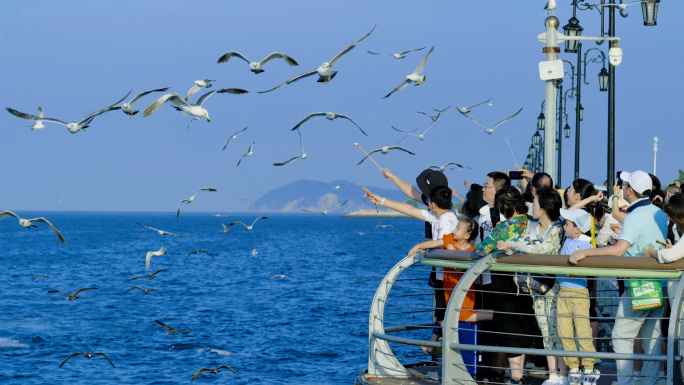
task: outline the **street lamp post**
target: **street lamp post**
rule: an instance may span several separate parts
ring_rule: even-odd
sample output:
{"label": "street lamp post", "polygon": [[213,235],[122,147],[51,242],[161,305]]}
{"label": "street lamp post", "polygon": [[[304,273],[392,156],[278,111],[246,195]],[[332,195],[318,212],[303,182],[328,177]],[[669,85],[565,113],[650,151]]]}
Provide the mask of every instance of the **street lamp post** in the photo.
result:
{"label": "street lamp post", "polygon": [[656,163],[657,157],[656,159],[657,153],[657,149],[658,138],[656,137],[654,137],[654,144],[653,148],[654,154],[654,170],[653,175],[656,175]]}
{"label": "street lamp post", "polygon": [[581,41],[578,45],[577,54],[577,72],[576,95],[576,115],[575,124],[576,122],[575,131],[575,149],[574,172],[574,180],[579,179],[580,160],[580,126],[583,116],[583,109],[580,103],[581,93],[581,61],[580,61],[582,50],[582,44]]}
{"label": "street lamp post", "polygon": [[558,152],[558,156],[557,185],[562,186],[562,172],[562,137],[563,131],[562,126],[563,118],[563,88],[562,83],[559,87],[558,118],[558,134],[556,140]]}
{"label": "street lamp post", "polygon": [[[555,174],[553,171],[555,164],[555,150],[554,146],[555,138],[555,128],[557,91],[555,78],[544,81],[546,82],[546,92],[545,105],[546,109],[545,118],[545,124],[546,128],[544,138],[544,157],[543,170],[551,175]],[[559,19],[553,15],[549,15],[545,20],[546,32],[546,46],[542,49],[546,56],[546,62],[558,60],[557,59],[560,48],[557,44],[557,32],[559,25]]]}

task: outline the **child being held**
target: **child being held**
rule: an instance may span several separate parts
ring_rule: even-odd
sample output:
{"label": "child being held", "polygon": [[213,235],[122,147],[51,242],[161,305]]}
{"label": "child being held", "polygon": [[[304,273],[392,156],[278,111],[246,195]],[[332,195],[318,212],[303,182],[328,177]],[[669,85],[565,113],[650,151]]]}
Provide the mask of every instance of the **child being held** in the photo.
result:
{"label": "child being held", "polygon": [[[595,352],[592,342],[592,331],[590,327],[589,314],[590,301],[587,286],[587,277],[576,277],[570,278],[565,275],[557,275],[557,281],[561,287],[557,299],[557,330],[564,350],[576,351],[575,335],[576,333],[581,351]],[[580,209],[572,210],[560,209],[561,215],[565,220],[564,230],[567,237],[560,254],[569,255],[578,250],[593,248],[591,244],[591,238],[584,234],[591,230],[592,218],[586,211]],[[591,358],[582,358],[583,374],[579,369],[579,360],[575,357],[564,357],[564,361],[570,369],[568,380],[572,383],[596,384],[601,373],[594,368],[595,360]]]}

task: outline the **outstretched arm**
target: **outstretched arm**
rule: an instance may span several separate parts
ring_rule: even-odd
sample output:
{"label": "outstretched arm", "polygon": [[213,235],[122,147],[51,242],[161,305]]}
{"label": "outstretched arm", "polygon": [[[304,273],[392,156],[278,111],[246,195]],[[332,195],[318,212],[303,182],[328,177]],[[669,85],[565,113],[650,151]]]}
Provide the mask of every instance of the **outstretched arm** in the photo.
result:
{"label": "outstretched arm", "polygon": [[460,196],[452,186],[451,191],[452,189],[452,195],[457,198],[460,202],[464,202],[467,200],[464,197]]}
{"label": "outstretched arm", "polygon": [[421,250],[439,248],[443,248],[444,246],[444,242],[442,239],[438,239],[440,240],[428,241],[420,243],[415,246],[409,251],[408,256],[412,256],[415,255],[417,251]]}
{"label": "outstretched arm", "polygon": [[589,204],[593,202],[598,202],[602,200],[603,198],[603,194],[604,193],[600,192],[597,195],[593,195],[586,198],[577,203],[569,208],[569,210],[579,209],[583,208]]}
{"label": "outstretched arm", "polygon": [[377,195],[371,193],[369,197],[372,203],[390,208],[391,209],[413,217],[424,221],[425,219],[422,213],[422,210],[415,207],[407,203],[399,202],[384,198]]}
{"label": "outstretched arm", "polygon": [[623,256],[624,254],[630,246],[630,243],[626,241],[621,239],[614,245],[605,247],[597,248],[593,248],[582,250],[576,251],[571,254],[569,261],[572,264],[576,264],[583,259],[587,257],[598,256]]}
{"label": "outstretched arm", "polygon": [[389,169],[383,168],[381,171],[384,177],[388,179],[398,187],[406,196],[419,202],[423,201],[422,200],[422,193],[417,189],[413,186],[402,180],[393,174]]}

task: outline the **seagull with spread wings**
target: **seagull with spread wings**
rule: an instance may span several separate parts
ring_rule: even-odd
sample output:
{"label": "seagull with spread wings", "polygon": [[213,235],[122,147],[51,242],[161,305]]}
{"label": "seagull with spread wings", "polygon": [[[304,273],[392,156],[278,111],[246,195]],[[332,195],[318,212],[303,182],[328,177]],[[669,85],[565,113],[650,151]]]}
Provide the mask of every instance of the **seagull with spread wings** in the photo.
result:
{"label": "seagull with spread wings", "polygon": [[120,109],[127,115],[131,118],[139,112],[132,107],[143,97],[151,93],[156,92],[166,92],[169,88],[167,87],[165,88],[145,91],[140,93],[133,98],[130,102],[124,103],[112,109]]}
{"label": "seagull with spread wings", "polygon": [[256,74],[264,72],[262,66],[274,59],[283,59],[291,66],[297,66],[299,65],[296,60],[285,54],[280,52],[274,52],[269,55],[265,58],[259,62],[252,62],[239,52],[233,51],[227,53],[223,55],[218,59],[217,63],[224,63],[228,62],[231,57],[236,57],[241,59],[248,63],[250,67],[250,71]]}
{"label": "seagull with spread wings", "polygon": [[457,107],[452,109],[450,108],[443,110],[446,111],[453,111],[455,110],[460,112],[463,114],[467,114],[471,112],[471,109],[477,106],[487,103],[491,106],[494,104],[490,103],[491,98],[489,98],[489,99],[483,102],[475,104],[470,106],[464,107]]}
{"label": "seagull with spread wings", "polygon": [[150,229],[158,232],[160,236],[171,235],[177,237],[185,238],[185,236],[172,233],[161,230],[147,226],[137,223],[140,226],[144,228]]}
{"label": "seagull with spread wings", "polygon": [[189,90],[185,98],[185,101],[189,101],[190,96],[191,97],[202,88],[209,88],[213,86],[212,82],[217,81],[215,80],[208,79],[204,79],[202,80],[198,80],[194,81],[195,85],[189,89]]}
{"label": "seagull with spread wings", "polygon": [[521,107],[517,112],[505,119],[501,121],[491,128],[486,127],[485,125],[469,116],[470,115],[464,114],[462,112],[462,115],[468,118],[483,127],[487,133],[487,134],[491,135],[496,128],[500,125],[516,116],[517,115],[522,111]]}
{"label": "seagull with spread wings", "polygon": [[395,58],[401,61],[406,56],[404,55],[410,52],[424,50],[427,47],[423,47],[423,48],[407,50],[399,53],[377,53],[369,51],[366,51],[369,53],[375,55],[393,56]]}
{"label": "seagull with spread wings", "polygon": [[35,276],[34,276],[32,280],[33,281],[38,278],[48,279],[52,277],[49,276],[40,274]]}
{"label": "seagull with spread wings", "polygon": [[226,224],[221,223],[223,228],[223,233],[227,233],[228,232],[232,230],[230,229],[229,229],[224,225]]}
{"label": "seagull with spread wings", "polygon": [[158,320],[155,320],[158,324],[166,328],[167,330],[166,334],[183,333],[192,333],[189,331],[179,330],[175,329],[168,325]]}
{"label": "seagull with spread wings", "polygon": [[302,155],[297,157],[292,158],[284,162],[278,163],[274,163],[274,166],[283,166],[293,162],[300,159],[306,159],[308,155],[304,152],[302,140],[301,132],[302,131],[298,130],[297,131],[299,135],[300,143],[300,147],[302,151]]}
{"label": "seagull with spread wings", "polygon": [[368,136],[351,118],[345,115],[332,112],[317,112],[310,114],[295,126],[292,131],[296,130],[304,123],[313,117],[318,116],[325,116],[328,120],[332,121],[336,118],[343,118],[348,120],[354,124],[364,135]]}
{"label": "seagull with spread wings", "polygon": [[283,274],[279,274],[281,275],[275,275],[271,277],[264,279],[266,280],[270,280],[276,278],[289,279],[291,282],[296,283],[293,279]]}
{"label": "seagull with spread wings", "polygon": [[173,93],[166,94],[149,105],[143,112],[143,116],[147,117],[153,114],[160,109],[162,105],[169,101],[170,101],[174,104],[174,108],[178,111],[183,111],[183,116],[187,113],[196,117],[205,117],[209,123],[211,121],[207,110],[202,107],[203,103],[212,95],[216,93],[244,94],[249,92],[245,90],[236,88],[223,88],[204,93],[194,104],[190,103],[181,97],[179,94]]}
{"label": "seagull with spread wings", "polygon": [[239,376],[239,374],[234,370],[226,365],[222,365],[217,368],[213,369],[207,368],[204,367],[200,369],[195,373],[190,382],[192,382],[196,380],[201,374],[205,372],[209,372],[213,374],[218,374],[221,370],[222,369],[227,369],[231,371],[235,374]]}
{"label": "seagull with spread wings", "polygon": [[354,48],[359,43],[372,34],[377,25],[377,23],[372,30],[365,36],[345,48],[336,55],[328,62],[323,63],[321,66],[314,70],[306,72],[296,76],[273,88],[268,90],[259,92],[260,93],[267,93],[286,85],[306,77],[316,74],[319,76],[318,82],[326,83],[332,80],[336,75],[338,71],[332,71],[332,67],[345,55]]}
{"label": "seagull with spread wings", "polygon": [[143,275],[134,277],[128,280],[134,280],[142,278],[146,278],[149,280],[153,279],[159,273],[163,271],[165,271],[168,269],[160,269],[151,274],[147,275]]}
{"label": "seagull with spread wings", "polygon": [[118,104],[129,96],[130,92],[128,94],[118,101],[113,104],[94,112],[77,122],[68,123],[54,118],[46,118],[43,116],[37,116],[26,114],[8,107],[6,109],[7,111],[16,116],[24,119],[45,122],[57,123],[66,126],[69,131],[74,134],[81,130],[85,131],[89,126],[94,118],[106,112],[119,109]]}
{"label": "seagull with spread wings", "polygon": [[415,154],[401,147],[397,146],[386,146],[371,151],[356,165],[359,165],[365,161],[369,156],[370,155],[377,152],[381,152],[384,156],[386,154],[391,150],[400,150],[405,152],[411,155],[415,155]]}
{"label": "seagull with spread wings", "polygon": [[163,296],[158,290],[153,288],[149,289],[144,289],[137,286],[125,290],[127,291],[126,292],[136,289],[138,289],[144,294],[148,294],[151,292],[155,292],[161,296],[163,297]]}
{"label": "seagull with spread wings", "polygon": [[[41,129],[45,127],[42,123],[42,120],[36,120],[34,124],[31,127],[32,130]],[[42,118],[44,117],[44,113],[42,107],[40,106],[38,107],[39,111],[38,118]]]}
{"label": "seagull with spread wings", "polygon": [[245,127],[245,128],[237,132],[230,137],[224,146],[223,149],[224,150],[226,149],[228,145],[232,140],[237,138],[237,135],[245,131],[248,127]]}
{"label": "seagull with spread wings", "polygon": [[72,295],[70,295],[62,291],[58,290],[51,290],[47,292],[50,293],[60,293],[66,296],[66,297],[69,301],[73,301],[79,298],[80,297],[78,295],[82,292],[86,290],[90,290],[99,289],[95,287],[85,287],[87,288],[82,288],[78,290]]}
{"label": "seagull with spread wings", "polygon": [[406,76],[406,80],[396,87],[388,94],[383,98],[387,98],[394,93],[402,89],[414,81],[415,86],[422,85],[426,79],[426,75],[420,75],[424,68],[427,62],[430,55],[434,50],[434,45],[426,56],[422,60],[416,68],[413,73]]}
{"label": "seagull with spread wings", "polygon": [[466,168],[470,169],[470,167],[462,166],[462,165],[455,162],[450,162],[442,166],[432,165],[428,167],[430,168],[437,169],[442,172],[450,165],[454,165],[459,168],[461,169]]}
{"label": "seagull with spread wings", "polygon": [[343,206],[347,203],[347,201],[346,199],[343,203],[330,209],[323,211],[317,211],[302,209],[302,211],[313,213],[322,213],[323,215],[327,215],[330,211],[335,210],[342,207]]}
{"label": "seagull with spread wings", "polygon": [[430,125],[426,128],[422,134],[415,134],[415,129],[414,132],[408,132],[400,130],[391,125],[391,127],[396,131],[406,134],[406,138],[410,135],[415,136],[420,140],[424,140],[424,136],[431,127],[437,120],[439,117],[441,113],[438,113],[436,117]]}
{"label": "seagull with spread wings", "polygon": [[198,250],[188,253],[184,262],[184,264],[185,264],[190,256],[193,255],[201,253],[204,253],[210,256],[215,259],[215,258],[212,254],[205,250]]}
{"label": "seagull with spread wings", "polygon": [[373,231],[372,234],[374,234],[377,228],[385,228],[390,227],[396,234],[397,232],[392,225],[384,225],[380,224],[376,226]]}
{"label": "seagull with spread wings", "polygon": [[151,251],[146,253],[145,264],[146,262],[146,269],[149,269],[150,263],[152,256],[161,256],[166,254],[167,253],[167,249],[161,246],[160,250],[159,250],[155,252]]}
{"label": "seagull with spread wings", "polygon": [[239,224],[245,227],[247,229],[245,230],[251,231],[256,222],[261,219],[267,219],[267,217],[257,217],[251,225],[249,225],[249,226],[243,223],[238,221],[230,223],[229,226],[233,226],[234,225]]}
{"label": "seagull with spread wings", "polygon": [[242,159],[248,156],[254,155],[253,154],[253,147],[255,143],[256,142],[252,142],[250,145],[249,149],[248,149],[247,153],[243,154],[237,164],[238,167],[241,163]]}
{"label": "seagull with spread wings", "polygon": [[49,227],[59,238],[61,242],[66,244],[66,240],[58,230],[46,219],[42,217],[35,218],[31,219],[24,219],[10,211],[2,211],[0,214],[0,220],[7,216],[11,216],[17,218],[19,221],[19,225],[25,228],[31,229],[33,227],[38,227],[32,222],[41,222],[46,223]]}
{"label": "seagull with spread wings", "polygon": [[436,115],[431,115],[427,113],[420,111],[416,111],[417,113],[425,115],[432,119],[433,122],[435,122],[439,117],[441,113],[442,112],[446,111],[446,109],[444,110],[434,110],[438,112],[438,114]]}
{"label": "seagull with spread wings", "polygon": [[87,358],[89,359],[93,357],[95,355],[101,355],[105,357],[114,368],[116,368],[112,361],[109,358],[105,353],[101,352],[75,352],[77,353],[73,353],[66,358],[59,366],[60,367],[62,366],[74,356],[79,355],[83,355]]}
{"label": "seagull with spread wings", "polygon": [[197,194],[201,191],[217,192],[217,189],[206,187],[198,189],[195,194],[192,196],[186,199],[184,199],[180,201],[177,213],[177,218],[179,217],[182,204],[184,203],[188,204],[194,202]]}

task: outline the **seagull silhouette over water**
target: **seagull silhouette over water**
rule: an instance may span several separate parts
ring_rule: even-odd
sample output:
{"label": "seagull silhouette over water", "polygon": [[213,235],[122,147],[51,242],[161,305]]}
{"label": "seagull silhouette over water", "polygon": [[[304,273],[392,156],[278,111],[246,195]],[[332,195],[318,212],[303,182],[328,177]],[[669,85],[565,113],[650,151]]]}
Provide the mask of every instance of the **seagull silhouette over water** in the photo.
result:
{"label": "seagull silhouette over water", "polygon": [[66,358],[59,366],[60,367],[61,367],[74,356],[79,355],[83,355],[87,358],[89,359],[93,357],[95,355],[101,355],[105,357],[114,368],[116,368],[112,361],[109,358],[105,353],[101,352],[75,352],[77,353],[73,353]]}
{"label": "seagull silhouette over water", "polygon": [[134,277],[130,279],[128,281],[142,278],[146,278],[149,280],[153,279],[159,272],[165,271],[168,269],[160,269],[151,274],[147,275],[143,275]]}
{"label": "seagull silhouette over water", "polygon": [[222,369],[227,369],[231,371],[235,374],[239,376],[239,374],[234,370],[226,365],[222,365],[217,368],[213,369],[207,368],[204,367],[200,369],[195,373],[190,382],[192,382],[196,380],[201,374],[205,372],[209,372],[213,374],[218,374],[221,370]]}
{"label": "seagull silhouette over water", "polygon": [[168,325],[158,320],[155,320],[158,324],[166,328],[167,330],[166,334],[183,333],[190,333],[190,331],[179,330],[175,329]]}
{"label": "seagull silhouette over water", "polygon": [[85,287],[87,288],[82,288],[76,291],[73,295],[69,295],[66,293],[62,291],[58,290],[51,290],[47,292],[50,293],[61,293],[66,296],[66,297],[69,301],[73,301],[79,298],[80,297],[78,295],[82,292],[86,290],[90,290],[99,289],[95,287]]}

